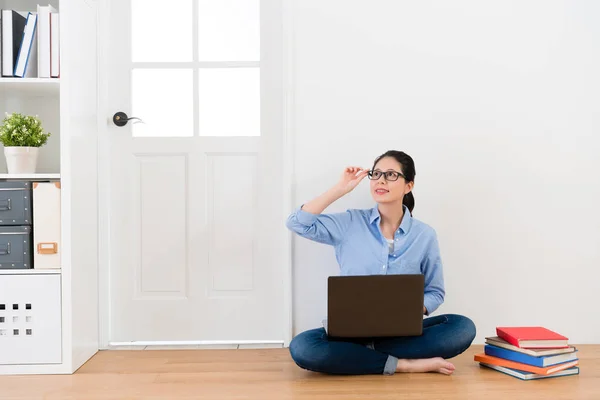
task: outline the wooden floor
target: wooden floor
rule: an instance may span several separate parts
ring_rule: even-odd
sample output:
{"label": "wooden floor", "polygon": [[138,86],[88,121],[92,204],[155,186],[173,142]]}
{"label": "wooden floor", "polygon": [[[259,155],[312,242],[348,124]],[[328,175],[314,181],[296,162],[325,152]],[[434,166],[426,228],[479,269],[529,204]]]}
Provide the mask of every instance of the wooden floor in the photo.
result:
{"label": "wooden floor", "polygon": [[398,374],[391,376],[357,376],[351,377],[329,376],[307,372],[296,367],[291,360],[287,349],[237,350],[101,351],[72,376],[0,376],[0,399],[188,399],[258,399],[265,400],[296,399],[400,399],[486,400],[503,399],[516,400],[539,399],[600,399],[600,346],[579,346],[581,375],[536,381],[523,381],[479,366],[473,359],[474,353],[482,351],[482,346],[475,346],[453,360],[458,370],[451,376],[436,374]]}

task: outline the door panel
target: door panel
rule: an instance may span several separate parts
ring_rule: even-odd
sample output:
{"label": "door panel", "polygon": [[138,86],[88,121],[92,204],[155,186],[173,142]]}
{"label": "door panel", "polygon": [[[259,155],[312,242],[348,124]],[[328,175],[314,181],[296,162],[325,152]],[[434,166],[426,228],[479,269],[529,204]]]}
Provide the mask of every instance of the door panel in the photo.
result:
{"label": "door panel", "polygon": [[[207,193],[211,193],[207,202],[208,225],[209,229],[208,264],[209,264],[211,293],[215,295],[228,292],[253,291],[254,248],[255,238],[254,231],[256,227],[254,213],[256,206],[256,162],[257,154],[234,153],[224,154],[207,154],[208,171],[207,178]],[[226,177],[235,177],[237,184],[231,185]]]}
{"label": "door panel", "polygon": [[[151,155],[139,155],[135,157],[134,188],[135,209],[139,211],[133,225],[140,228],[135,237],[138,241],[133,248],[140,253],[137,261],[140,298],[146,293],[161,292],[185,296],[185,268],[187,261],[187,236],[186,231],[187,211],[187,156],[178,154],[163,155],[159,153]],[[157,182],[160,182],[160,188],[157,192]]]}

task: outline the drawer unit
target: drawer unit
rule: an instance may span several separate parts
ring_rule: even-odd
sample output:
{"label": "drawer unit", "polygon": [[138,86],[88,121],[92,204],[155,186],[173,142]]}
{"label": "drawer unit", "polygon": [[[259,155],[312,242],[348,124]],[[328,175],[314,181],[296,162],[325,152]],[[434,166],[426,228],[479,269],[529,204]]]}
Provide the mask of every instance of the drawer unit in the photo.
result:
{"label": "drawer unit", "polygon": [[20,226],[4,226],[0,225],[0,269],[31,269],[33,257],[32,254],[32,231],[31,227],[26,225]]}
{"label": "drawer unit", "polygon": [[61,283],[59,274],[16,274],[14,275],[0,275],[0,365],[29,364],[49,364],[62,362],[61,323]]}
{"label": "drawer unit", "polygon": [[32,225],[32,182],[10,181],[0,181],[0,225]]}

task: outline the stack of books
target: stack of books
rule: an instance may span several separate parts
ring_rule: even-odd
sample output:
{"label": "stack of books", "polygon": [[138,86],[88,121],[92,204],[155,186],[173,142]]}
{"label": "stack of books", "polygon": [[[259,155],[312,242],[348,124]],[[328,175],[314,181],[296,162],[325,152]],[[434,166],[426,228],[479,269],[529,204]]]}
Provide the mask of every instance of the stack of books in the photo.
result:
{"label": "stack of books", "polygon": [[544,327],[496,327],[496,337],[486,337],[486,342],[483,353],[474,355],[474,360],[479,362],[481,366],[492,369],[523,380],[530,380],[575,375],[579,374],[579,361],[576,347],[569,345],[568,338]]}

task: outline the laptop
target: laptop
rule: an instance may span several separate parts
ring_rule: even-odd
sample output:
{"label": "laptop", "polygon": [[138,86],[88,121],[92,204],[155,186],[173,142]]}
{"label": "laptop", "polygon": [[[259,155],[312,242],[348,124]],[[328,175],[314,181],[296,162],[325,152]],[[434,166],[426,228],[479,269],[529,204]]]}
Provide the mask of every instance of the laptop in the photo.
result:
{"label": "laptop", "polygon": [[386,275],[334,276],[328,278],[328,312],[326,329],[328,336],[335,338],[366,338],[412,336],[422,335],[424,296],[424,275],[420,274]]}

